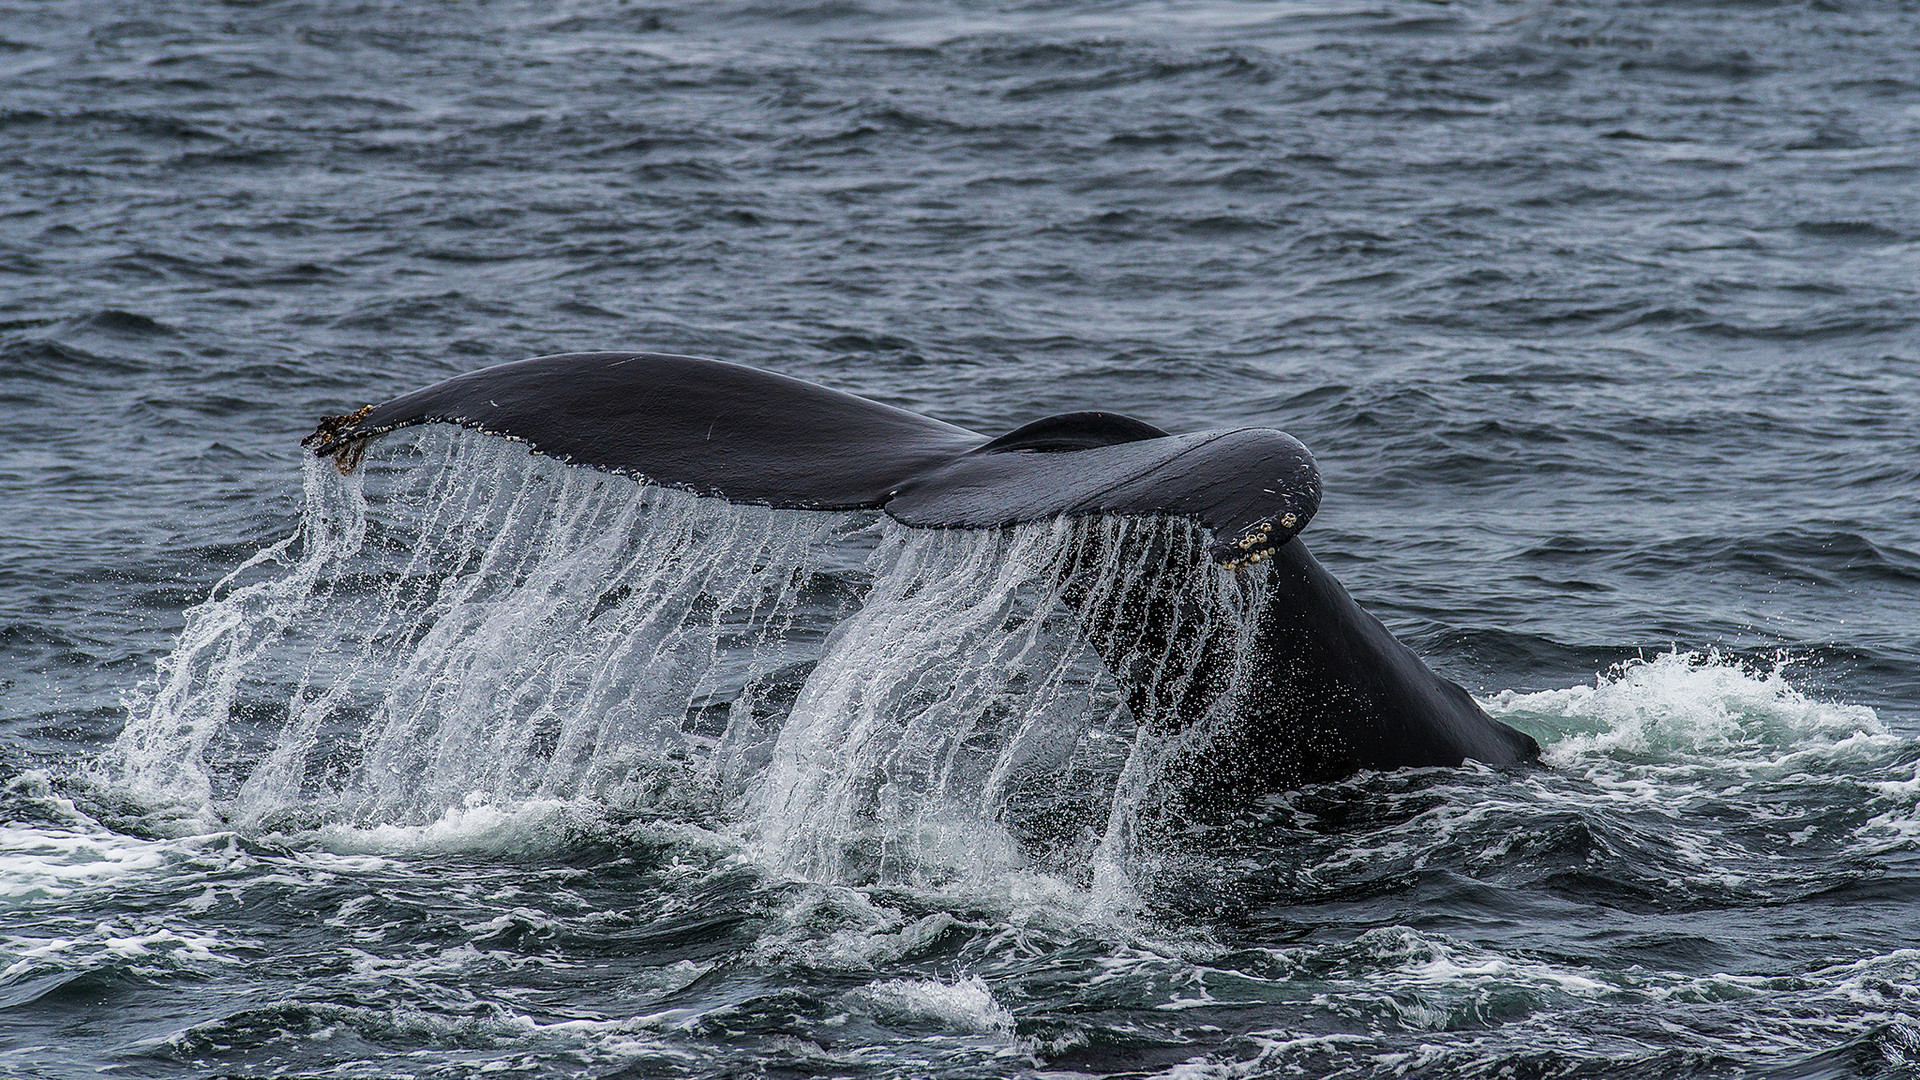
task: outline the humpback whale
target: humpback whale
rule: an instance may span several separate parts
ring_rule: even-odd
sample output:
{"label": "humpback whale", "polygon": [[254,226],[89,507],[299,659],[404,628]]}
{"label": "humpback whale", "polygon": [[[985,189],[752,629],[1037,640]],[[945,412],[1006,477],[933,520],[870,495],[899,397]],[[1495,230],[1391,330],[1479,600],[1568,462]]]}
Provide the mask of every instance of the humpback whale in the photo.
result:
{"label": "humpback whale", "polygon": [[[1206,738],[1187,740],[1171,772],[1188,809],[1229,809],[1265,793],[1371,770],[1526,762],[1539,755],[1534,739],[1485,715],[1467,692],[1431,669],[1358,604],[1297,538],[1321,504],[1320,472],[1306,447],[1282,431],[1255,427],[1173,434],[1138,419],[1096,410],[1044,417],[995,438],[899,408],[763,370],[711,359],[650,353],[582,353],[532,358],[474,371],[323,422],[302,443],[351,472],[374,437],[416,424],[451,423],[524,443],[538,454],[728,501],[799,510],[878,510],[911,527],[990,529],[1055,518],[1111,515],[1184,518],[1205,531],[1207,558],[1257,592],[1260,608],[1248,631],[1229,635],[1188,614],[1191,600],[1176,588],[1139,588],[1122,598],[1122,617],[1082,618],[1088,641],[1120,685],[1138,722],[1176,735],[1206,724]],[[1144,661],[1176,651],[1192,659],[1193,677],[1169,684],[1137,674]],[[1070,560],[1062,600],[1086,616],[1092,601],[1075,588]],[[1198,554],[1167,551],[1131,554],[1143,567]]]}

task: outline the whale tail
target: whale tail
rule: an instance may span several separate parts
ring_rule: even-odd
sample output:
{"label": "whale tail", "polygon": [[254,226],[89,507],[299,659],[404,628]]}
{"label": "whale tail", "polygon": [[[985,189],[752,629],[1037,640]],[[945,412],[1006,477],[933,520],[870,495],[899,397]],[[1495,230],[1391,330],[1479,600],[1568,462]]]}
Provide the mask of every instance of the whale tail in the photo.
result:
{"label": "whale tail", "polygon": [[[412,425],[449,422],[520,442],[546,456],[728,501],[802,510],[878,510],[911,527],[996,528],[1052,518],[1109,515],[1184,518],[1206,530],[1206,558],[1232,570],[1272,560],[1258,617],[1248,633],[1228,636],[1188,611],[1193,598],[1171,583],[1195,568],[1162,565],[1191,553],[1130,553],[1144,584],[1121,598],[1122,619],[1083,620],[1089,640],[1123,688],[1139,721],[1170,733],[1200,732],[1189,790],[1232,799],[1375,768],[1531,760],[1539,750],[1529,737],[1489,718],[1461,688],[1434,673],[1353,600],[1294,538],[1312,519],[1322,498],[1318,468],[1305,447],[1285,433],[1259,427],[1173,435],[1140,420],[1105,412],[1076,412],[1041,419],[994,438],[895,407],[777,374],[704,358],[642,353],[586,353],[535,358],[479,370],[322,422],[302,443],[351,472],[374,437]],[[1174,652],[1188,658],[1187,675],[1173,683],[1149,674]],[[1071,607],[1087,604],[1069,581],[1063,594]]]}

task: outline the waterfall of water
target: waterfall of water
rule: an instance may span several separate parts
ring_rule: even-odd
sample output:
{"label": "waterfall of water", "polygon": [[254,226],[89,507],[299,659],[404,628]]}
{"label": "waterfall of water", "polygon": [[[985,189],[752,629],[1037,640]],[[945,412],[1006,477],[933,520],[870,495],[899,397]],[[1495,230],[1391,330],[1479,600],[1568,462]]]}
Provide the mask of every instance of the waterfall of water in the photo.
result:
{"label": "waterfall of water", "polygon": [[[779,871],[825,880],[947,880],[1039,861],[1086,879],[1090,865],[1118,860],[1168,734],[1136,725],[1126,694],[1087,645],[1141,611],[1142,597],[1176,592],[1200,618],[1231,630],[1249,624],[1246,591],[1199,556],[1204,537],[1184,521],[1133,519],[1042,522],[1000,531],[914,530],[868,516],[738,507],[547,460],[505,441],[442,429],[395,442],[355,477],[310,462],[299,531],[248,560],[190,612],[179,643],[101,766],[104,780],[144,804],[178,806],[191,823],[283,832],[339,823],[423,825],[458,807],[549,799],[740,824]],[[1124,661],[1131,682],[1180,692],[1198,669],[1197,652],[1177,647]]]}

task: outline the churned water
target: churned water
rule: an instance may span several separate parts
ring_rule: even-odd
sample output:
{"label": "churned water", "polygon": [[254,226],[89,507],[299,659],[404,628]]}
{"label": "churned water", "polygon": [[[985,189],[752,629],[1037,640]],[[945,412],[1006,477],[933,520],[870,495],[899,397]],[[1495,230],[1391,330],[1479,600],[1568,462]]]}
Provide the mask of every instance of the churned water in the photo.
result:
{"label": "churned water", "polygon": [[[25,1076],[1828,1077],[1920,1074],[1920,8],[1903,3],[1339,2],[339,3],[0,2],[0,1074]],[[431,430],[387,439],[353,478],[304,462],[295,442],[318,418],[477,366],[541,353],[626,347],[706,354],[781,370],[995,434],[1049,412],[1108,407],[1178,430],[1251,423],[1286,428],[1317,452],[1328,496],[1305,541],[1401,637],[1546,748],[1543,767],[1379,773],[1274,797],[1168,846],[1135,831],[1155,751],[1057,604],[1062,553],[1134,530],[1162,547],[1204,540],[1168,522],[1060,522],[989,534],[912,532],[873,517],[737,509],[530,457],[516,445]],[[1184,583],[1230,631],[1252,586],[1206,567]],[[1094,573],[1096,595],[1141,586],[1115,561]]]}

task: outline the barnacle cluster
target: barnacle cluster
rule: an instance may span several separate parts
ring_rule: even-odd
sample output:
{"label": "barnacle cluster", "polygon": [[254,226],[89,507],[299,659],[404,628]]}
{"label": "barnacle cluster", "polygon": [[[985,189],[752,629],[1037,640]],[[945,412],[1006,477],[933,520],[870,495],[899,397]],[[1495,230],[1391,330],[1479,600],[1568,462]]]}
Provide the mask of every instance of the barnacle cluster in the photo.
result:
{"label": "barnacle cluster", "polygon": [[366,452],[367,439],[348,440],[342,434],[357,424],[373,411],[374,406],[369,404],[352,413],[322,418],[314,431],[302,439],[300,445],[304,447],[319,444],[315,449],[316,454],[327,454],[333,458],[336,466],[342,474],[350,474],[355,470]]}
{"label": "barnacle cluster", "polygon": [[[1272,547],[1271,540],[1274,525],[1273,521],[1263,521],[1248,529],[1233,546],[1243,553],[1238,557],[1223,560],[1222,565],[1229,569],[1238,569],[1264,561]],[[1290,527],[1296,515],[1289,513],[1282,520],[1283,526]]]}
{"label": "barnacle cluster", "polygon": [[[1249,527],[1241,536],[1228,547],[1225,557],[1220,558],[1221,566],[1235,570],[1263,562],[1278,545],[1273,538],[1276,526],[1276,521],[1266,520]],[[1278,518],[1277,526],[1283,533],[1280,544],[1289,539],[1300,522],[1300,515],[1290,510]]]}

